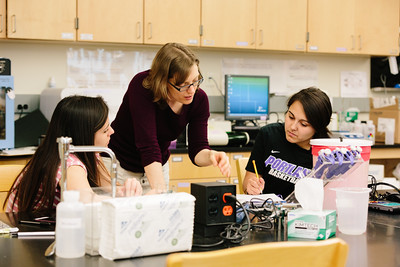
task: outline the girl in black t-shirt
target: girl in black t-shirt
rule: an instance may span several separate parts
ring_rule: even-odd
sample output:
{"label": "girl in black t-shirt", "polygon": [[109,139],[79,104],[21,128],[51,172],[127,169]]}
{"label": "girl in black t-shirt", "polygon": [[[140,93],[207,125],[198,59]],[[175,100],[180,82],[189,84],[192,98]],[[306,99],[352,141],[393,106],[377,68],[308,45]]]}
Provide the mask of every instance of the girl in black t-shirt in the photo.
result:
{"label": "girl in black t-shirt", "polygon": [[[269,124],[261,128],[259,133],[256,138],[254,146],[248,163],[246,167],[246,173],[243,184],[243,189],[247,194],[274,193],[280,195],[284,198],[294,190],[294,185],[298,179],[304,177],[311,171],[312,165],[312,158],[310,140],[314,138],[325,138],[329,137],[329,131],[327,127],[330,122],[332,111],[331,103],[328,96],[318,88],[312,87],[302,90],[290,97],[287,104],[288,109],[285,114],[285,120],[284,124],[280,123]],[[253,163],[253,159],[254,161],[260,178],[257,178]]]}

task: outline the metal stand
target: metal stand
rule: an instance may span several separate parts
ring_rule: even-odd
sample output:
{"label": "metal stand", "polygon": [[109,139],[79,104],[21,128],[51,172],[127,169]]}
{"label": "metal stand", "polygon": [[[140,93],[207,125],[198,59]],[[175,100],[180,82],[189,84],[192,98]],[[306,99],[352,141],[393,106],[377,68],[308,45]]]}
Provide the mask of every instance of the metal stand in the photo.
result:
{"label": "metal stand", "polygon": [[115,198],[116,194],[116,189],[117,167],[117,163],[116,158],[114,152],[110,149],[105,147],[91,146],[74,146],[70,143],[72,143],[72,138],[68,137],[58,137],[57,140],[59,150],[59,154],[61,161],[61,180],[60,184],[61,190],[61,200],[63,200],[63,192],[66,188],[67,168],[67,160],[70,153],[79,152],[103,152],[107,153],[110,157],[112,162],[110,170],[112,191],[112,197]]}

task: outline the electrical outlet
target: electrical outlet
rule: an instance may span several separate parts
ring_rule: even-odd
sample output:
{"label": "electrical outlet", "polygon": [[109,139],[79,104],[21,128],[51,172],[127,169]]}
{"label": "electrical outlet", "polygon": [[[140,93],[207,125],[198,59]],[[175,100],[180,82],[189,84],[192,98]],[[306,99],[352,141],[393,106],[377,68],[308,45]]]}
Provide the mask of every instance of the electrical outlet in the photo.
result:
{"label": "electrical outlet", "polygon": [[29,113],[39,109],[40,95],[34,95],[20,94],[16,94],[16,96],[14,100],[14,112],[18,114],[19,113],[23,112],[24,113]]}

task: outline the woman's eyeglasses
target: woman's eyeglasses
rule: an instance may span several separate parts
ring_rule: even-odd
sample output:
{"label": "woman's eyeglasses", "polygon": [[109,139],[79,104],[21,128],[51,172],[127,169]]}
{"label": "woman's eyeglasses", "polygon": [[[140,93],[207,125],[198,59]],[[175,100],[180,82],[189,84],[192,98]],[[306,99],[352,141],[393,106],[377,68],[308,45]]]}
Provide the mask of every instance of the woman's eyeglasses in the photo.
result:
{"label": "woman's eyeglasses", "polygon": [[177,90],[180,92],[182,92],[187,91],[192,85],[196,90],[198,89],[200,85],[204,80],[203,76],[200,73],[200,79],[188,85],[183,86],[179,87],[175,85],[168,81],[168,83],[172,86]]}

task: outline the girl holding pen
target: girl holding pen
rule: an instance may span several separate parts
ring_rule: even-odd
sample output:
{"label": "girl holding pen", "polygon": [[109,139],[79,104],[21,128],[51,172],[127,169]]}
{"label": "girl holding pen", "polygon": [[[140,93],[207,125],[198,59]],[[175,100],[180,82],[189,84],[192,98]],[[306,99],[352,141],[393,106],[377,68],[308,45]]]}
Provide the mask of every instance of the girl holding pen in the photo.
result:
{"label": "girl holding pen", "polygon": [[328,127],[332,113],[332,107],[328,96],[318,88],[312,87],[301,90],[289,98],[285,115],[285,122],[269,124],[261,128],[259,133],[256,138],[255,143],[250,158],[246,167],[246,172],[243,184],[244,193],[254,195],[262,193],[273,193],[278,194],[285,198],[294,191],[294,185],[298,179],[305,176],[311,171],[312,165],[312,158],[310,140],[314,138],[329,138],[329,132]]}

